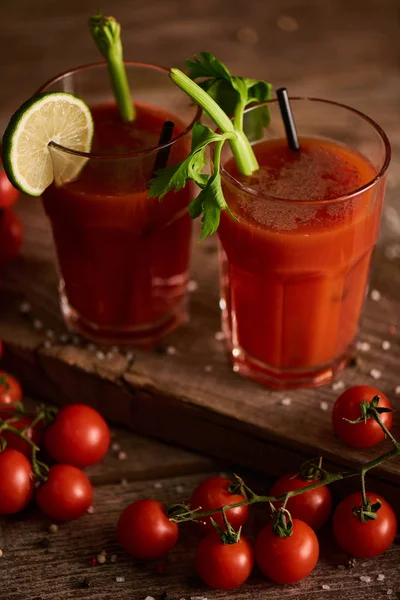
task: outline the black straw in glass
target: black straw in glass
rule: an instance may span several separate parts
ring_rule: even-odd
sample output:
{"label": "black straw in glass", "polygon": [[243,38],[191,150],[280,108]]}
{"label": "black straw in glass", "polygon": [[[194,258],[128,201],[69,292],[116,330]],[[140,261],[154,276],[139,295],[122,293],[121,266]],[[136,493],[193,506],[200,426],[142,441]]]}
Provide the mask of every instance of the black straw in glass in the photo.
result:
{"label": "black straw in glass", "polygon": [[294,151],[299,151],[300,147],[296,131],[296,129],[290,105],[287,89],[285,88],[279,88],[276,92],[279,105],[281,113],[285,128],[288,145],[290,149]]}
{"label": "black straw in glass", "polygon": [[[158,151],[154,164],[153,170],[153,174],[158,170],[166,167],[171,149],[171,144]],[[168,143],[172,138],[174,127],[174,123],[171,121],[166,121],[163,125],[158,143],[158,145],[164,145]]]}

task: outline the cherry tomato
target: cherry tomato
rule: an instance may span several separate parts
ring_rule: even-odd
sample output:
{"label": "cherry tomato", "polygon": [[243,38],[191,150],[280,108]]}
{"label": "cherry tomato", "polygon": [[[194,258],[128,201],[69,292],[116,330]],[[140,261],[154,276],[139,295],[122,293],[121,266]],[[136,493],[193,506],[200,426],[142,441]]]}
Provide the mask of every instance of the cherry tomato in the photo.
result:
{"label": "cherry tomato", "polygon": [[357,492],[349,495],[338,505],[334,514],[333,521],[333,529],[334,535],[340,547],[346,552],[356,557],[363,558],[368,558],[377,556],[387,550],[393,542],[397,531],[397,521],[393,510],[386,500],[381,496],[374,493],[368,492],[367,496],[373,505],[379,500],[382,504],[381,508],[377,511],[377,519],[363,522],[353,513],[353,508],[361,506],[362,500],[361,493]]}
{"label": "cherry tomato", "polygon": [[47,429],[44,441],[47,451],[57,462],[72,465],[78,467],[85,467],[99,462],[107,452],[110,441],[110,433],[108,425],[100,414],[91,407],[81,404],[73,404],[63,408],[59,411],[53,424]]}
{"label": "cherry tomato", "polygon": [[[17,434],[7,431],[0,432],[0,435],[7,441],[7,448],[11,448],[20,452],[30,459],[32,453],[32,449],[30,445],[19,436]],[[28,428],[25,433],[28,439],[32,441],[36,446],[40,447],[43,435],[43,427],[40,423],[32,428]],[[32,421],[34,417],[26,417],[24,416],[10,423],[11,426],[16,429],[21,430],[28,426]]]}
{"label": "cherry tomato", "polygon": [[[368,448],[376,445],[385,439],[385,435],[377,422],[369,417],[366,422],[362,422],[354,424],[348,422],[344,419],[355,420],[361,416],[360,403],[364,401],[370,402],[374,396],[380,396],[378,407],[391,408],[389,401],[385,395],[375,388],[368,386],[355,386],[343,392],[336,401],[332,413],[332,421],[334,432],[343,442],[349,446],[356,448]],[[380,414],[380,419],[389,431],[392,425],[392,413],[389,412]]]}
{"label": "cherry tomato", "polygon": [[[330,514],[332,506],[332,501],[331,494],[327,486],[322,486],[288,499],[286,506],[293,518],[299,519],[309,525],[312,529],[317,530],[326,522]],[[319,480],[310,480],[304,479],[298,474],[288,473],[277,480],[271,490],[271,495],[275,496],[279,496],[288,492],[299,489],[317,482]],[[277,503],[278,508],[282,503]]]}
{"label": "cherry tomato", "polygon": [[[192,510],[198,508],[202,511],[206,511],[215,509],[225,505],[234,504],[246,500],[245,495],[238,493],[230,493],[229,488],[233,481],[224,477],[212,477],[205,480],[198,485],[193,492],[190,504]],[[249,505],[226,510],[226,515],[231,526],[236,530],[246,522],[249,514]],[[206,530],[212,530],[213,526],[209,516],[202,520],[201,526]],[[212,517],[219,526],[224,528],[223,517],[221,513],[215,513]]]}
{"label": "cherry tomato", "polygon": [[44,513],[57,520],[67,521],[80,518],[88,509],[91,505],[93,500],[93,488],[87,476],[81,471],[74,466],[66,465],[56,465],[50,468],[47,481],[38,488],[36,493],[36,497],[39,507]]}
{"label": "cherry tomato", "polygon": [[0,418],[4,419],[9,418],[12,414],[13,410],[9,410],[11,409],[1,411],[1,406],[19,402],[22,400],[22,390],[20,385],[18,381],[11,375],[5,371],[0,370]]}
{"label": "cherry tomato", "polygon": [[157,559],[166,555],[175,545],[178,539],[178,525],[169,519],[162,504],[155,500],[151,499],[146,499],[137,501],[129,505],[121,515],[118,522],[117,533],[119,541],[127,553],[136,558],[144,560]]}
{"label": "cherry tomato", "polygon": [[10,209],[6,209],[0,213],[0,267],[4,266],[18,256],[22,243],[23,233],[22,224],[18,216]]}
{"label": "cherry tomato", "polygon": [[238,542],[225,544],[222,541],[218,532],[214,530],[208,533],[201,541],[196,552],[196,571],[206,584],[214,588],[223,590],[227,590],[236,588],[245,582],[251,573],[254,563],[254,555],[253,550],[248,540],[242,536]]}
{"label": "cherry tomato", "polygon": [[289,584],[297,582],[308,576],[317,564],[319,553],[319,543],[314,531],[305,523],[297,519],[293,519],[293,531],[291,536],[281,537],[274,532],[270,523],[261,531],[256,541],[255,550],[256,561],[262,573],[275,582],[283,584]]}
{"label": "cherry tomato", "polygon": [[8,208],[12,206],[15,202],[19,195],[19,191],[12,185],[8,178],[0,160],[0,209]]}
{"label": "cherry tomato", "polygon": [[5,449],[0,455],[0,515],[17,513],[23,509],[29,502],[32,496],[34,487],[33,484],[33,474],[30,462],[23,454],[13,449]]}

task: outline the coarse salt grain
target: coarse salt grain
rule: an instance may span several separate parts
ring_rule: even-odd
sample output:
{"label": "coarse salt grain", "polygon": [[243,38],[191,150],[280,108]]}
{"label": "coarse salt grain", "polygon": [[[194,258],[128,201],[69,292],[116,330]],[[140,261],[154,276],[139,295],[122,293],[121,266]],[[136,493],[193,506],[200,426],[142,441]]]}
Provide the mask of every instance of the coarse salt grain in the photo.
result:
{"label": "coarse salt grain", "polygon": [[96,350],[97,348],[97,346],[95,344],[91,343],[89,345],[88,343],[87,349],[92,352]]}
{"label": "coarse salt grain", "polygon": [[224,332],[223,331],[219,331],[215,333],[215,336],[214,336],[217,341],[223,341],[225,338]]}
{"label": "coarse salt grain", "polygon": [[147,600],[155,600],[155,598],[151,596],[148,596],[144,599]]}
{"label": "coarse salt grain", "polygon": [[371,581],[371,577],[369,576],[364,575],[359,577],[360,581],[367,583],[370,583]]}
{"label": "coarse salt grain", "polygon": [[239,365],[234,365],[233,367],[233,371],[236,373],[240,371],[240,369]]}
{"label": "coarse salt grain", "polygon": [[207,598],[203,596],[194,596],[190,597],[190,600],[207,600]]}
{"label": "coarse salt grain", "polygon": [[126,478],[122,478],[120,482],[120,484],[124,487],[126,486],[128,482]]}
{"label": "coarse salt grain", "polygon": [[0,559],[3,555],[3,552],[0,548]]}
{"label": "coarse salt grain", "polygon": [[380,574],[377,576],[377,580],[379,581],[383,581],[385,579],[385,575],[384,574]]}
{"label": "coarse salt grain", "polygon": [[223,298],[219,300],[219,306],[221,310],[225,310],[227,305],[226,304],[225,298],[224,300]]}
{"label": "coarse salt grain", "polygon": [[323,400],[320,404],[320,409],[324,411],[327,411],[329,407],[329,406],[328,402],[324,401]]}
{"label": "coarse salt grain", "polygon": [[291,398],[287,397],[286,397],[281,400],[281,404],[285,406],[290,406],[292,402]]}
{"label": "coarse salt grain", "polygon": [[391,595],[393,592],[393,590],[389,588],[386,593],[387,595]]}
{"label": "coarse salt grain", "polygon": [[129,362],[133,360],[134,356],[133,352],[127,352],[125,355],[126,360]]}
{"label": "coarse salt grain", "polygon": [[120,451],[118,454],[118,460],[125,460],[127,459],[127,455],[124,451]]}
{"label": "coarse salt grain", "polygon": [[53,348],[52,347],[53,345],[51,341],[50,340],[46,340],[44,343],[44,347],[47,349]]}
{"label": "coarse salt grain", "polygon": [[94,508],[92,504],[87,510],[88,515],[89,514],[93,514],[94,512]]}
{"label": "coarse salt grain", "polygon": [[118,442],[114,442],[111,447],[113,451],[119,451],[121,448],[120,444]]}
{"label": "coarse salt grain", "polygon": [[198,287],[199,287],[197,281],[193,280],[190,280],[187,285],[187,288],[189,292],[193,292],[197,291]]}
{"label": "coarse salt grain", "polygon": [[117,559],[117,555],[116,554],[112,554],[114,555],[111,555],[110,559],[111,563],[115,563]]}
{"label": "coarse salt grain", "polygon": [[54,339],[55,335],[54,331],[50,329],[49,328],[46,332],[46,336],[50,339]]}
{"label": "coarse salt grain", "polygon": [[34,319],[33,324],[34,329],[37,330],[41,330],[43,327],[43,323],[38,319]]}
{"label": "coarse salt grain", "polygon": [[340,380],[335,382],[332,385],[332,390],[337,391],[344,389],[345,385],[343,381]]}
{"label": "coarse salt grain", "polygon": [[323,584],[322,587],[322,589],[327,590],[331,590],[331,586],[326,584]]}
{"label": "coarse salt grain", "polygon": [[378,369],[371,369],[370,372],[371,377],[376,380],[381,378],[382,372]]}
{"label": "coarse salt grain", "polygon": [[396,385],[395,392],[396,395],[400,395],[400,385],[398,385],[397,387]]}
{"label": "coarse salt grain", "polygon": [[299,27],[298,22],[292,17],[288,15],[282,15],[277,19],[276,23],[277,27],[283,31],[290,33],[297,31]]}
{"label": "coarse salt grain", "polygon": [[373,301],[380,301],[382,297],[380,292],[379,291],[374,289],[373,291],[372,289],[370,296]]}
{"label": "coarse salt grain", "polygon": [[125,582],[125,577],[119,576],[118,575],[115,579],[115,580],[117,583],[121,583]]}
{"label": "coarse salt grain", "polygon": [[60,343],[64,343],[63,344],[68,342],[69,338],[70,337],[66,334],[62,334],[59,338]]}
{"label": "coarse salt grain", "polygon": [[26,302],[22,302],[19,307],[19,309],[20,313],[25,315],[31,312],[31,307],[30,303]]}
{"label": "coarse salt grain", "polygon": [[96,354],[96,358],[99,360],[104,360],[105,358],[105,354],[103,352],[99,351]]}
{"label": "coarse salt grain", "polygon": [[208,373],[212,372],[213,368],[213,366],[211,365],[205,365],[204,370],[207,374]]}
{"label": "coarse salt grain", "polygon": [[366,342],[357,342],[357,349],[363,352],[368,352],[371,348],[371,347],[370,343]]}
{"label": "coarse salt grain", "polygon": [[175,355],[177,352],[176,348],[173,346],[168,346],[166,350],[167,354],[170,355]]}
{"label": "coarse salt grain", "polygon": [[181,485],[177,485],[175,489],[177,493],[183,493],[185,488]]}
{"label": "coarse salt grain", "polygon": [[162,489],[163,487],[163,486],[162,482],[155,482],[153,487],[156,489]]}

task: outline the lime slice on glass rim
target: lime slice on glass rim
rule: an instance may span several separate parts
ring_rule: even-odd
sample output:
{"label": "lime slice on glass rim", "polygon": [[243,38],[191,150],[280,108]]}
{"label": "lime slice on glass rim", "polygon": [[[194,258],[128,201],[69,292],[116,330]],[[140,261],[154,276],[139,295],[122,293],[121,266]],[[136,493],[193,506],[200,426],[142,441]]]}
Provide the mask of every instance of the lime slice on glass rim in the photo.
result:
{"label": "lime slice on glass rim", "polygon": [[[33,196],[39,196],[54,181],[57,186],[75,179],[88,159],[73,152],[90,152],[93,133],[93,119],[89,108],[84,101],[71,94],[64,92],[50,92],[38,95],[30,99],[21,106],[12,117],[3,137],[3,164],[10,181],[21,191]],[[72,153],[61,149],[57,150],[57,144],[72,151]],[[50,143],[54,143],[53,149],[48,148]]]}

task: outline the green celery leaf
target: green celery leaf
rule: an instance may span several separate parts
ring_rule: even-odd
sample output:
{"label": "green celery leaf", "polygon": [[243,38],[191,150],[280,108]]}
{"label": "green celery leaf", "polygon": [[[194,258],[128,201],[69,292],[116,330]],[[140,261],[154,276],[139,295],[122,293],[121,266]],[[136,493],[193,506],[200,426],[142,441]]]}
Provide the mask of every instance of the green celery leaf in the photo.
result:
{"label": "green celery leaf", "polygon": [[194,56],[192,60],[187,60],[186,65],[189,70],[189,77],[194,80],[200,77],[204,77],[221,78],[230,81],[231,79],[231,75],[227,67],[211,53],[201,52],[200,54],[201,58]]}
{"label": "green celery leaf", "polygon": [[189,211],[192,218],[198,218],[203,212],[202,223],[202,227],[201,240],[215,232],[219,226],[221,210],[226,210],[235,218],[225,201],[221,184],[221,177],[218,169],[209,178],[206,185],[195,199],[190,203]]}

